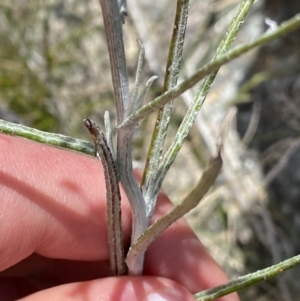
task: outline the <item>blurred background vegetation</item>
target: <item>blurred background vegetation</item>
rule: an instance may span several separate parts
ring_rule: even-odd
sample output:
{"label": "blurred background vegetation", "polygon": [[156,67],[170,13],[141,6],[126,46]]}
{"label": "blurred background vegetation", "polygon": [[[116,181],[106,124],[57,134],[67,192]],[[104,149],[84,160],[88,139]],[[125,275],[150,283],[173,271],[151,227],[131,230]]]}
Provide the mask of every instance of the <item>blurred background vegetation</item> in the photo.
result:
{"label": "blurred background vegetation", "polygon": [[[187,218],[199,237],[230,276],[235,277],[266,267],[299,253],[300,209],[300,141],[299,136],[300,122],[300,31],[289,35],[222,67],[198,119],[189,136],[187,141],[164,183],[164,189],[175,203],[181,200],[191,189],[198,179],[215,146],[221,121],[230,109],[238,108],[236,116],[231,124],[224,151],[224,168],[214,188],[197,209],[193,210]],[[0,118],[43,130],[89,139],[81,120],[87,116],[102,124],[104,111],[108,109],[114,121],[115,113],[108,57],[99,2],[95,0],[80,1],[76,0],[2,0],[0,4]],[[147,101],[160,94],[176,5],[175,1],[128,0],[129,16],[124,27],[124,37],[130,83],[132,88],[138,54],[136,39],[142,39],[146,52],[146,62],[143,73],[144,84],[151,75],[158,75]],[[180,80],[185,79],[211,58],[237,8],[239,0],[191,0],[182,68]],[[234,44],[252,40],[271,26],[290,18],[300,11],[300,1],[257,0]],[[298,280],[300,269],[296,268],[273,280],[240,292],[241,300],[300,300]],[[153,113],[147,120],[141,122],[134,139],[134,165],[139,168],[143,166],[155,118]],[[167,144],[169,144],[194,94],[193,88],[177,100],[171,122]]]}

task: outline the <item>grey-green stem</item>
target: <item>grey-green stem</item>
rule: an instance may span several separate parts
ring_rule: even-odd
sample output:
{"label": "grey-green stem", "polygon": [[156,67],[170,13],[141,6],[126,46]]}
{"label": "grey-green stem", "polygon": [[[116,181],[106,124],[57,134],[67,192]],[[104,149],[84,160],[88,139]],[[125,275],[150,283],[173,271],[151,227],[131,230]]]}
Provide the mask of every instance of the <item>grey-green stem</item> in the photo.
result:
{"label": "grey-green stem", "polygon": [[[173,102],[170,102],[159,110],[152,136],[149,148],[143,177],[142,185],[143,194],[145,199],[147,210],[147,216],[151,218],[156,202],[156,194],[154,188],[157,170],[162,156],[162,152],[168,127],[171,117],[173,106]],[[165,77],[163,89],[163,93],[176,86],[180,70],[180,66],[182,58],[183,49],[186,27],[189,9],[189,0],[177,0],[177,5],[172,37],[169,50],[168,58],[166,66]]]}
{"label": "grey-green stem", "polygon": [[29,127],[0,119],[0,132],[7,134],[21,137],[29,139],[38,142],[75,151],[83,153],[90,155],[94,155],[94,147],[92,143],[87,141],[55,133],[50,133],[42,131]]}
{"label": "grey-green stem", "polygon": [[[119,15],[117,0],[100,0],[102,10],[108,48],[110,59],[112,78],[117,110],[117,120],[119,125],[123,120],[126,115],[129,102],[129,93],[125,54],[124,49],[122,29],[121,21]],[[132,137],[135,125],[122,129],[117,132],[117,166],[120,179],[132,209],[133,216],[132,235],[131,239],[133,243],[146,229],[148,225],[148,220],[146,216],[146,212],[145,205],[142,194],[136,181],[133,173],[132,162]],[[129,274],[141,274],[143,269],[143,261],[144,255],[140,254],[134,266],[129,267]]]}
{"label": "grey-green stem", "polygon": [[90,119],[85,119],[84,122],[91,135],[94,142],[95,150],[95,155],[102,163],[105,177],[107,210],[108,232],[108,241],[110,257],[110,266],[112,274],[116,276],[124,274],[126,270],[124,259],[123,236],[121,220],[121,197],[118,182],[118,177],[114,159],[104,134],[98,125]]}
{"label": "grey-green stem", "polygon": [[169,212],[163,216],[151,225],[136,242],[130,249],[127,255],[126,262],[129,267],[135,261],[137,256],[141,253],[145,251],[153,241],[173,223],[178,219],[187,213],[197,205],[213,184],[219,173],[222,165],[222,161],[221,156],[219,151],[217,157],[213,158],[207,168],[204,172],[200,180],[196,186],[191,192],[181,203],[177,205]]}
{"label": "grey-green stem", "polygon": [[245,288],[259,282],[267,280],[280,274],[285,271],[294,267],[300,264],[300,255],[296,256],[282,262],[267,268],[238,278],[226,284],[209,289],[198,293],[194,295],[197,301],[207,301],[214,300],[221,297],[231,293]]}

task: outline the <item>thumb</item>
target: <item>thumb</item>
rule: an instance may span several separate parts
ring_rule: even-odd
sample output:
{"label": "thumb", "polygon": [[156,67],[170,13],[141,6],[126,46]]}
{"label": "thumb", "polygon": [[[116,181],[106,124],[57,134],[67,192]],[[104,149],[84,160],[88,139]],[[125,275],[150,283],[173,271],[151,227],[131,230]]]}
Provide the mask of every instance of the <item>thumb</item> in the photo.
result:
{"label": "thumb", "polygon": [[193,296],[187,289],[173,281],[165,278],[144,276],[140,277],[135,277],[128,276],[124,277],[115,277],[99,279],[85,282],[68,284],[55,287],[35,293],[19,300],[26,301],[48,301],[52,300],[61,301],[69,300],[76,301],[97,301],[101,300],[110,301],[125,301],[129,300],[134,301],[195,301]]}

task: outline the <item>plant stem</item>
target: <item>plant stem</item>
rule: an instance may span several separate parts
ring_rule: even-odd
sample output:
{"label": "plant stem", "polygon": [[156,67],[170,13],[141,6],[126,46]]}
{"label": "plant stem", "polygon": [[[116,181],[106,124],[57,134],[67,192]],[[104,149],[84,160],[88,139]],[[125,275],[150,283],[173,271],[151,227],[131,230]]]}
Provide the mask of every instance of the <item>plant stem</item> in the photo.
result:
{"label": "plant stem", "polygon": [[115,276],[123,275],[126,270],[124,259],[124,246],[121,218],[121,197],[118,182],[118,177],[114,159],[106,138],[103,132],[97,124],[89,119],[85,119],[84,122],[90,133],[94,142],[95,148],[95,155],[102,163],[105,177],[107,210],[108,232],[108,241],[110,257],[110,266],[112,274]]}
{"label": "plant stem", "polygon": [[[159,110],[148,152],[141,187],[143,187],[144,194],[147,210],[147,216],[151,217],[157,199],[153,197],[153,185],[160,160],[167,131],[170,120],[173,107],[173,102],[169,102],[164,107]],[[181,60],[182,60],[183,47],[189,8],[189,0],[178,0],[175,19],[173,29],[174,27],[170,45],[163,89],[163,93],[176,86],[180,69]]]}
{"label": "plant stem", "polygon": [[[158,194],[165,176],[176,157],[183,144],[185,139],[201,108],[204,102],[212,84],[218,71],[218,69],[211,74],[205,78],[198,90],[194,98],[193,103],[188,109],[179,128],[171,145],[165,154],[158,169],[152,191],[153,195],[157,196]],[[236,15],[229,26],[229,27],[225,36],[222,40],[214,55],[212,60],[216,59],[221,55],[227,52],[233,41],[241,25],[249,12],[254,0],[243,0]]]}
{"label": "plant stem", "polygon": [[197,206],[200,201],[207,192],[214,182],[218,175],[222,165],[222,161],[219,150],[217,157],[213,158],[210,163],[207,169],[203,173],[200,180],[196,186],[183,201],[172,209],[166,214],[159,219],[150,226],[129,250],[126,260],[127,265],[130,266],[132,261],[135,261],[136,256],[145,251],[156,238],[163,232],[173,223],[178,219],[187,213],[192,209]]}
{"label": "plant stem", "polygon": [[116,104],[117,112],[117,120],[119,125],[123,121],[124,115],[124,111],[129,101],[129,91],[127,71],[126,66],[126,62],[123,39],[122,26],[120,16],[119,6],[117,0],[100,0],[104,24],[109,55],[110,59],[112,79]]}
{"label": "plant stem", "polygon": [[192,87],[206,76],[218,69],[223,65],[228,62],[236,58],[250,50],[254,49],[256,47],[261,46],[278,38],[284,36],[300,27],[300,14],[297,15],[287,21],[282,23],[278,28],[272,31],[268,31],[260,37],[252,42],[242,45],[238,46],[227,52],[221,55],[203,67],[188,79],[179,84],[174,88],[168,91],[142,107],[134,113],[127,117],[119,127],[120,128],[126,126],[128,126],[133,123],[135,124],[170,101],[174,99]]}
{"label": "plant stem", "polygon": [[34,141],[39,142],[50,145],[60,147],[94,156],[94,148],[93,144],[87,141],[67,136],[59,134],[45,132],[33,128],[18,124],[6,121],[0,119],[0,132],[12,135],[23,137]]}
{"label": "plant stem", "polygon": [[[116,100],[117,114],[118,125],[122,122],[127,113],[127,109],[129,101],[129,93],[125,54],[124,50],[122,29],[117,0],[100,0],[102,10],[111,65],[113,86]],[[117,137],[117,167],[121,182],[131,206],[133,216],[133,220],[131,241],[132,243],[145,231],[148,226],[148,219],[146,215],[145,203],[141,192],[133,174],[132,161],[132,137],[135,126],[119,129]],[[140,254],[133,266],[129,267],[129,273],[137,275],[142,273],[144,254]]]}
{"label": "plant stem", "polygon": [[280,263],[259,271],[240,277],[226,284],[209,289],[196,294],[193,296],[199,301],[207,301],[212,300],[242,289],[262,281],[267,280],[276,276],[287,270],[288,270],[300,264],[300,255],[291,258]]}

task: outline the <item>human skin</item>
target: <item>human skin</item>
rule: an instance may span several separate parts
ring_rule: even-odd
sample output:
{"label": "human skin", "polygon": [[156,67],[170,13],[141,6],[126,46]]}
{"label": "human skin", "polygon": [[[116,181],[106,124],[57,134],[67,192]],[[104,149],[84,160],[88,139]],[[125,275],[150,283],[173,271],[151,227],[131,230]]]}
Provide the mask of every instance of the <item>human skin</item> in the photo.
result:
{"label": "human skin", "polygon": [[[0,301],[15,300],[22,297],[24,301],[45,300],[83,300],[87,301],[106,300],[194,300],[192,294],[228,281],[226,276],[189,227],[183,218],[177,221],[164,232],[147,250],[145,258],[144,275],[139,277],[109,277],[109,273],[106,213],[106,194],[102,166],[100,162],[92,157],[44,145],[21,138],[0,134],[0,289]],[[131,209],[122,189],[122,222],[125,246],[129,246],[131,226]],[[153,221],[173,207],[166,195],[160,194]],[[239,301],[235,293],[219,299],[223,301]],[[157,299],[159,295],[165,299]]]}

